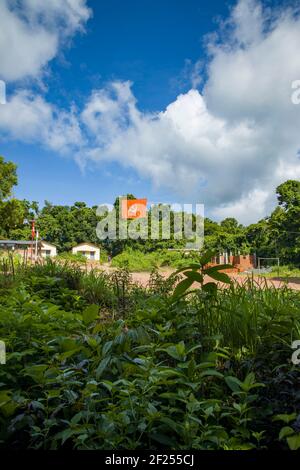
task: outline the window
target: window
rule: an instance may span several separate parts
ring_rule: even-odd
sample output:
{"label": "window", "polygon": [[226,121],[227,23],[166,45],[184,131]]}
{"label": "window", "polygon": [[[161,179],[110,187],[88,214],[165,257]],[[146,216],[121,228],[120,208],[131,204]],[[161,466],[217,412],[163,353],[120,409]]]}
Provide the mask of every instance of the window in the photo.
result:
{"label": "window", "polygon": [[95,260],[95,251],[91,251],[90,254],[90,258],[91,260]]}

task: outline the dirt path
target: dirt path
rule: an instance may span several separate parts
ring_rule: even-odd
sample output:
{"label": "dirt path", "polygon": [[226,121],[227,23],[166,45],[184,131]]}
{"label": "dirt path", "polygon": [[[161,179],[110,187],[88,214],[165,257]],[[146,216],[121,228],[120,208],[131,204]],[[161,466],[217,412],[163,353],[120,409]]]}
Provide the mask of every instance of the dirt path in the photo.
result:
{"label": "dirt path", "polygon": [[[270,279],[266,279],[262,277],[258,276],[254,276],[254,280],[261,286],[265,286],[265,282],[269,287],[282,288],[285,284],[285,280],[277,278]],[[150,272],[133,272],[131,273],[133,281],[138,283],[145,287],[148,284],[150,276]],[[240,284],[243,284],[247,279],[248,275],[238,274],[228,274],[231,278]],[[288,282],[288,287],[295,290],[300,290],[300,278],[298,279],[293,279]],[[171,275],[174,269],[168,268],[159,271],[159,273],[165,278]],[[106,265],[101,266],[106,272],[112,272],[116,269],[110,267]],[[207,277],[206,276],[205,282],[210,282],[213,280]]]}

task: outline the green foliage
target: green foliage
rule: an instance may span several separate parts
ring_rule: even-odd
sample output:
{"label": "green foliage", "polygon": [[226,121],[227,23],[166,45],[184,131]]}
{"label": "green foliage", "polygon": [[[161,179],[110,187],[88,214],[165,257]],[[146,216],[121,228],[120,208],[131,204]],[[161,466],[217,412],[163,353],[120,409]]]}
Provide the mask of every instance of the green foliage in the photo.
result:
{"label": "green foliage", "polygon": [[[300,404],[297,390],[300,374],[295,366],[290,365],[290,341],[299,335],[300,296],[298,292],[287,290],[264,289],[249,281],[243,286],[231,284],[229,288],[216,290],[213,295],[204,289],[205,284],[187,297],[173,301],[173,289],[185,271],[202,276],[210,253],[201,258],[201,270],[196,271],[193,265],[164,281],[157,271],[153,271],[148,288],[144,289],[134,285],[127,270],[119,270],[110,275],[96,271],[87,273],[74,264],[49,262],[40,266],[15,268],[13,285],[0,286],[0,338],[6,342],[7,364],[0,368],[0,448],[70,449],[209,449],[298,448],[297,416]],[[279,419],[285,423],[283,431]]]}
{"label": "green foliage", "polygon": [[272,271],[269,273],[264,274],[265,277],[270,278],[278,278],[284,281],[289,280],[294,281],[292,280],[298,281],[300,277],[300,268],[295,268],[291,263],[290,265],[274,266],[272,267]]}
{"label": "green foliage", "polygon": [[[234,217],[229,217],[218,223],[206,218],[204,220],[204,248],[216,251],[230,251],[234,254],[241,252],[245,254],[254,253],[261,257],[279,257],[282,263],[292,263],[296,266],[300,266],[300,182],[295,180],[288,180],[276,189],[279,204],[270,216],[247,227],[242,226]],[[21,201],[10,197],[12,188],[17,182],[16,167],[13,163],[4,161],[1,156],[0,161],[0,236],[4,238],[25,239],[30,238],[30,226],[23,223],[24,219],[37,218],[37,228],[40,233],[41,238],[55,244],[60,252],[69,251],[75,244],[85,241],[89,241],[95,244],[99,243],[95,229],[98,223],[105,216],[97,216],[97,206],[89,207],[83,202],[76,202],[71,206],[54,205],[47,201],[40,211],[36,202]],[[175,235],[174,220],[174,212],[170,212],[170,239],[162,239],[152,240],[150,236],[151,230],[151,211],[164,210],[165,206],[161,204],[148,211],[148,239],[107,240],[101,241],[102,257],[102,262],[107,262],[107,253],[112,254],[115,258],[113,264],[118,267],[127,265],[132,270],[150,270],[157,266],[169,266],[177,268],[184,266],[183,252],[172,252],[167,250],[183,248],[186,244],[187,239],[178,240]],[[119,197],[114,204],[116,210],[119,210]],[[134,195],[127,193],[127,199],[134,199]],[[162,224],[161,219],[158,227],[161,235]],[[192,215],[193,222],[195,226],[195,216]],[[117,230],[120,225],[117,220]],[[127,226],[132,222],[127,221]]]}
{"label": "green foliage", "polygon": [[[300,266],[300,182],[296,180],[288,180],[276,189],[279,204],[270,216],[247,227],[242,226],[234,217],[229,217],[218,223],[206,218],[204,220],[204,229],[205,233],[204,248],[215,251],[230,251],[234,254],[240,252],[246,254],[255,252],[259,257],[279,257],[282,263],[291,263],[295,266]],[[42,239],[55,244],[60,252],[69,251],[75,244],[85,241],[89,241],[96,244],[99,242],[95,228],[102,217],[97,215],[97,206],[89,207],[83,202],[75,202],[72,206],[54,205],[47,201],[40,211],[36,202],[22,201],[11,197],[13,186],[17,184],[16,165],[11,162],[6,162],[0,156],[0,236],[4,238],[21,239],[28,239],[30,235],[30,226],[23,221],[37,218],[36,226]],[[170,212],[170,239],[162,239],[154,240],[150,239],[151,227],[151,211],[164,210],[165,205],[160,204],[148,212],[148,239],[126,240],[106,240],[101,242],[103,256],[102,261],[107,262],[107,254],[119,255],[125,252],[123,256],[114,260],[114,265],[119,267],[127,264],[131,270],[150,270],[156,266],[170,266],[178,268],[184,266],[183,254],[179,252],[167,252],[170,248],[174,249],[183,248],[188,240],[177,240],[174,231],[174,213]],[[120,202],[118,197],[114,205],[118,211]],[[127,199],[134,199],[135,195],[127,194]],[[162,223],[160,219],[159,230],[161,234]],[[193,225],[196,217],[192,215]],[[133,249],[137,251],[136,255],[132,253]],[[140,263],[136,262],[140,257]],[[117,221],[117,231],[119,225]]]}
{"label": "green foliage", "polygon": [[12,189],[17,183],[17,176],[16,171],[17,167],[14,163],[10,162],[6,162],[2,156],[0,156],[0,190],[1,188],[0,197],[0,201],[7,198],[11,195]]}
{"label": "green foliage", "polygon": [[216,294],[217,288],[214,283],[210,283],[204,284],[204,276],[208,276],[214,280],[220,282],[227,284],[231,284],[231,281],[228,275],[222,272],[222,270],[233,267],[230,265],[219,265],[211,267],[205,267],[215,254],[213,251],[209,250],[201,256],[198,262],[180,269],[175,272],[175,274],[182,273],[186,278],[179,282],[176,287],[173,294],[173,299],[176,301],[187,293],[189,288],[195,283],[201,286],[202,291],[212,294]]}
{"label": "green foliage", "polygon": [[299,419],[295,413],[290,414],[282,414],[274,416],[274,421],[282,421],[285,423],[292,423],[292,427],[290,426],[285,426],[281,428],[279,435],[279,440],[286,439],[288,446],[290,450],[300,450],[300,438]]}
{"label": "green foliage", "polygon": [[300,265],[300,182],[295,180],[290,180],[280,185],[276,190],[279,206],[275,209],[271,215],[264,220],[251,225],[247,229],[247,239],[249,243],[257,253],[258,256],[271,257],[279,257],[282,263],[291,263],[295,266]]}
{"label": "green foliage", "polygon": [[300,208],[300,182],[295,180],[289,180],[277,187],[276,191],[278,198],[279,205],[283,207],[287,210],[292,209],[296,207]]}
{"label": "green foliage", "polygon": [[65,252],[58,254],[58,259],[69,261],[71,262],[86,263],[87,260],[85,256],[80,253]]}
{"label": "green foliage", "polygon": [[30,203],[24,200],[22,201],[15,198],[11,197],[13,188],[17,183],[16,165],[10,161],[6,162],[0,155],[0,237],[7,238],[11,235],[14,235],[17,239],[19,234],[18,231],[22,231],[24,226],[23,222],[25,218],[32,214],[32,210],[36,209],[36,203]]}
{"label": "green foliage", "polygon": [[114,257],[111,264],[113,267],[117,267],[122,268],[127,267],[131,271],[151,271],[153,268],[158,266],[157,253],[143,253],[138,250],[127,249],[127,250]]}
{"label": "green foliage", "polygon": [[75,202],[73,206],[55,206],[46,200],[45,205],[39,214],[37,225],[40,231],[41,237],[57,246],[61,252],[68,251],[76,244],[86,241],[97,244],[96,226],[99,219],[96,214],[97,206],[90,208],[83,202]]}
{"label": "green foliage", "polygon": [[112,259],[112,266],[121,268],[126,266],[131,271],[151,271],[155,268],[159,267],[163,268],[167,267],[178,268],[185,266],[188,262],[199,258],[199,253],[195,252],[172,251],[166,250],[157,250],[145,253],[139,250],[128,248]]}

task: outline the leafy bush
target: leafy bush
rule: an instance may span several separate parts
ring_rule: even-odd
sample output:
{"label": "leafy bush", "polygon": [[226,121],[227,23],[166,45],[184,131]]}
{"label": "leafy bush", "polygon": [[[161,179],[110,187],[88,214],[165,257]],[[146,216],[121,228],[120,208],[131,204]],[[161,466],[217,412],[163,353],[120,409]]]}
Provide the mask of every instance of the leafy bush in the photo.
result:
{"label": "leafy bush", "polygon": [[179,268],[183,267],[191,261],[196,261],[199,257],[199,253],[195,252],[189,252],[165,250],[159,250],[145,253],[141,251],[128,248],[118,255],[113,258],[112,262],[112,266],[121,268],[126,267],[131,271],[151,271],[155,268],[162,267],[168,267]]}
{"label": "leafy bush", "polygon": [[75,266],[51,262],[14,273],[14,285],[1,288],[0,305],[0,338],[5,341],[7,349],[7,364],[0,367],[0,448],[68,449],[210,449],[297,448],[300,397],[298,389],[300,370],[290,362],[292,338],[298,339],[300,331],[300,294],[287,288],[278,290],[265,288],[250,281],[241,286],[230,283],[225,289],[205,288],[202,277],[205,273],[221,282],[227,282],[222,272],[205,270],[203,257],[198,264],[192,264],[166,280],[154,271],[147,289],[133,285],[129,270],[119,270],[110,275],[94,271],[87,273]]}
{"label": "leafy bush", "polygon": [[86,263],[87,261],[86,257],[83,254],[79,253],[75,253],[75,254],[71,252],[63,252],[58,255],[58,259],[66,260],[66,261],[82,263]]}
{"label": "leafy bush", "polygon": [[288,279],[291,278],[300,278],[300,268],[296,268],[295,266],[291,265],[286,265],[284,266],[279,266],[279,268],[276,266],[272,267],[272,272],[267,274],[267,277],[277,277],[277,276]]}

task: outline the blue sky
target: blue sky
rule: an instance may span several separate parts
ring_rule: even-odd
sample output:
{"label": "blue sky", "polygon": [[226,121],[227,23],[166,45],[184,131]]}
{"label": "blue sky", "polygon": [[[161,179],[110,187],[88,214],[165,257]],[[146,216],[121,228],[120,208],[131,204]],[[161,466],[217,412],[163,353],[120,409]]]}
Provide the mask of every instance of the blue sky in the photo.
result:
{"label": "blue sky", "polygon": [[[105,83],[114,79],[122,79],[131,80],[141,110],[154,111],[164,109],[179,93],[188,89],[190,84],[184,74],[185,60],[195,62],[206,55],[202,47],[203,36],[213,30],[215,17],[229,11],[225,1],[200,2],[196,0],[153,1],[149,0],[112,0],[106,1],[92,0],[87,3],[94,12],[86,27],[86,32],[73,38],[71,46],[63,50],[63,56],[56,58],[50,63],[51,73],[47,79],[47,99],[66,108],[70,102],[84,103],[93,88],[101,87]],[[39,201],[42,205],[45,199],[58,204],[70,204],[81,199],[91,205],[103,202],[113,202],[117,195],[129,193],[147,197],[152,200],[174,200],[174,195],[162,189],[152,191],[151,182],[140,178],[133,169],[125,169],[121,166],[113,163],[83,171],[78,166],[71,158],[62,157],[55,152],[46,151],[39,145],[26,145],[17,142],[1,144],[1,153],[18,164],[19,184],[15,191],[16,197]],[[8,96],[15,88],[15,83],[7,89]]]}
{"label": "blue sky", "polygon": [[[296,154],[299,145],[296,127],[299,121],[299,109],[289,103],[291,82],[300,77],[300,59],[291,62],[291,42],[299,43],[300,35],[299,20],[293,2],[262,3],[252,0],[241,0],[237,2],[186,0],[108,0],[57,0],[53,2],[3,0],[0,7],[0,22],[3,40],[0,49],[0,79],[5,80],[7,88],[7,104],[0,107],[0,154],[18,164],[19,184],[15,191],[16,197],[62,204],[84,201],[91,205],[114,201],[116,195],[130,193],[156,201],[205,203],[207,215],[217,219],[232,215],[247,223],[265,216],[275,205],[275,186],[300,170]],[[294,122],[290,142],[286,138],[286,126]],[[278,61],[286,71],[285,76],[278,81]]]}
{"label": "blue sky", "polygon": [[[48,97],[62,100],[65,98],[68,102],[74,98],[84,100],[93,88],[101,87],[104,83],[115,79],[130,80],[134,83],[134,91],[141,109],[153,111],[164,109],[177,96],[179,91],[186,91],[191,84],[180,79],[187,58],[194,62],[206,56],[202,44],[204,35],[214,30],[216,16],[226,16],[230,2],[215,0],[208,2],[196,0],[161,0],[108,0],[89,0],[88,5],[93,9],[93,15],[86,25],[86,33],[74,38],[72,47],[64,52],[65,65],[57,59],[53,65],[53,89]],[[58,85],[62,86],[64,97],[62,97],[61,88],[54,90]]]}

